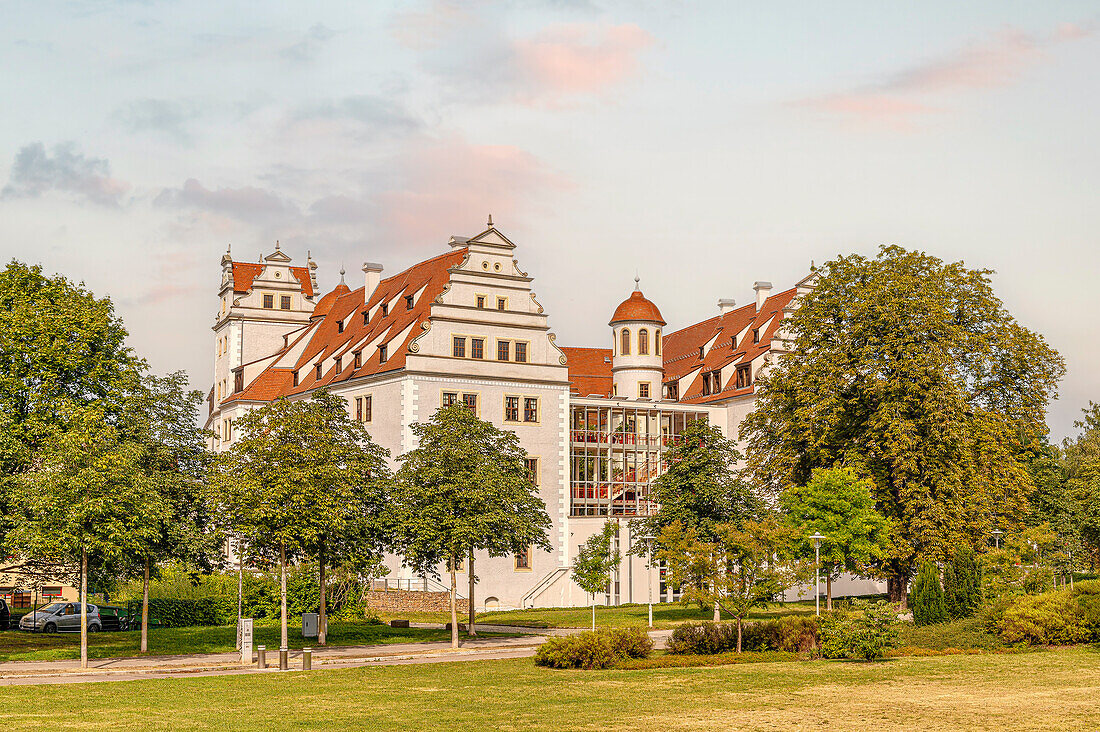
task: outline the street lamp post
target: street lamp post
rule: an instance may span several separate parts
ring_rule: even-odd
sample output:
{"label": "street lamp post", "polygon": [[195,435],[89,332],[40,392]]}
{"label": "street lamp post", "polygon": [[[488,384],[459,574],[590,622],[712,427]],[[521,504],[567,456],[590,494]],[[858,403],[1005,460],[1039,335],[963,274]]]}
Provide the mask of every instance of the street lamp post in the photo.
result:
{"label": "street lamp post", "polygon": [[647,590],[648,612],[648,628],[653,629],[652,579],[653,551],[653,545],[654,537],[647,535],[638,538],[642,541],[646,542],[648,552],[647,575]]}
{"label": "street lamp post", "polygon": [[815,550],[815,615],[820,616],[820,548],[821,542],[825,537],[815,530],[815,534],[810,537],[814,542]]}
{"label": "street lamp post", "polygon": [[995,541],[995,548],[999,550],[1000,546],[1000,540],[1003,535],[1002,531],[998,529],[994,529],[992,533],[993,537]]}

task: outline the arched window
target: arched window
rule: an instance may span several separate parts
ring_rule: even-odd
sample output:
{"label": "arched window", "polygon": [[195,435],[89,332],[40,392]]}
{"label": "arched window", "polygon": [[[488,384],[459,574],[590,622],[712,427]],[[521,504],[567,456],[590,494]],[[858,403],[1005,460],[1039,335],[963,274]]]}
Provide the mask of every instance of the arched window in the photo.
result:
{"label": "arched window", "polygon": [[657,357],[661,355],[661,332],[659,329],[655,331],[654,342],[654,353]]}
{"label": "arched window", "polygon": [[621,332],[620,347],[620,355],[630,355],[631,351],[630,340],[630,333],[628,329],[624,328]]}
{"label": "arched window", "polygon": [[638,355],[648,355],[649,351],[649,346],[648,329],[643,328],[638,331]]}

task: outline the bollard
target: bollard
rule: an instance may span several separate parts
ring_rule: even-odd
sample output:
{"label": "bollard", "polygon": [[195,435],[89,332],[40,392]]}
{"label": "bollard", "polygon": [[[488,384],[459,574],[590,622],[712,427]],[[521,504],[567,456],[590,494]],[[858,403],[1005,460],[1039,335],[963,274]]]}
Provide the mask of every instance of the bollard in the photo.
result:
{"label": "bollard", "polygon": [[258,656],[258,661],[257,665],[259,669],[266,669],[266,646],[262,645],[259,645],[257,650]]}
{"label": "bollard", "polygon": [[303,648],[302,657],[302,670],[307,671],[311,670],[312,662],[312,648]]}
{"label": "bollard", "polygon": [[285,646],[279,649],[279,666],[280,670],[288,670],[288,650]]}

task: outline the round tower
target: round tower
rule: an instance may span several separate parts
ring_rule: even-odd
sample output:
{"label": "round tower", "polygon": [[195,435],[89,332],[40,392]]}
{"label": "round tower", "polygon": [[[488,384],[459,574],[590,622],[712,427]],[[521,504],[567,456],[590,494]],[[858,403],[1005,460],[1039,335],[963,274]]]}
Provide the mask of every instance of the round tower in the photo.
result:
{"label": "round tower", "polygon": [[662,398],[662,385],[664,372],[661,348],[661,330],[666,323],[656,305],[643,296],[636,276],[634,292],[617,307],[609,324],[612,330],[613,348],[612,368],[614,396],[633,399],[658,400]]}

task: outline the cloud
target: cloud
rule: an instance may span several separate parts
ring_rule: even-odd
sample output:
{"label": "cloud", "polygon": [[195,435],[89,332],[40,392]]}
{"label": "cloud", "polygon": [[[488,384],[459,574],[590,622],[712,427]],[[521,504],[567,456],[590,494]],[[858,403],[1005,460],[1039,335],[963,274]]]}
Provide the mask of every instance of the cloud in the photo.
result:
{"label": "cloud", "polygon": [[336,32],[322,24],[318,23],[309,28],[301,40],[290,46],[283,48],[279,53],[283,58],[291,61],[304,62],[312,61],[318,56],[325,44],[335,36]]}
{"label": "cloud", "polygon": [[181,103],[160,99],[147,98],[134,101],[112,113],[111,117],[133,132],[155,132],[163,134],[182,142],[189,143],[192,139],[184,124],[197,117],[197,112]]}
{"label": "cloud", "polygon": [[582,97],[605,94],[618,85],[638,75],[641,54],[655,42],[649,32],[634,24],[612,25],[601,21],[553,24],[523,36],[511,35],[489,12],[475,13],[475,6],[438,1],[429,12],[399,14],[394,20],[391,31],[400,42],[420,53],[420,66],[443,85],[447,91],[468,101],[510,101],[532,106],[559,106]]}
{"label": "cloud", "polygon": [[295,131],[304,134],[331,135],[335,133],[349,132],[360,138],[375,138],[380,136],[409,134],[419,131],[424,123],[395,100],[372,95],[353,95],[342,98],[327,100],[301,106],[290,113],[289,124]]}
{"label": "cloud", "polygon": [[1057,44],[1082,38],[1092,34],[1092,27],[1063,22],[1053,32],[1043,35],[1031,34],[1015,28],[1006,28],[983,40],[971,42],[962,47],[886,76],[878,81],[847,91],[799,100],[794,104],[834,115],[849,121],[884,125],[900,129],[910,129],[916,116],[944,110],[926,101],[930,97],[939,97],[971,91],[1007,86],[1017,82],[1029,68],[1043,60],[1046,51]]}
{"label": "cloud", "polygon": [[23,146],[17,154],[11,170],[8,182],[0,193],[2,199],[38,197],[51,190],[67,192],[97,204],[107,206],[118,206],[122,195],[129,189],[129,184],[111,176],[110,165],[107,159],[87,157],[76,151],[75,143],[67,142],[55,145],[50,156],[42,142],[35,142]]}
{"label": "cloud", "polygon": [[271,223],[277,220],[293,219],[299,213],[298,208],[292,201],[268,190],[250,186],[231,188],[208,189],[195,179],[187,179],[180,188],[165,188],[154,198],[154,205],[162,207],[199,210],[250,223]]}

